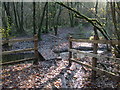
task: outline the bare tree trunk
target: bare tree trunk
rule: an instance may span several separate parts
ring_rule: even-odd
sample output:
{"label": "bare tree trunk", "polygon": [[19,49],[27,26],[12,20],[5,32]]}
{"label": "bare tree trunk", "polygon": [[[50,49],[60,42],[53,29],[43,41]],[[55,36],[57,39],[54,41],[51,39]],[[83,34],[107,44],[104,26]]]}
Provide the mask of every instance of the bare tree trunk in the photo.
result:
{"label": "bare tree trunk", "polygon": [[[111,37],[113,33],[111,28],[109,27],[110,25],[109,24],[109,20],[110,16],[108,10],[109,12],[109,6],[110,8],[109,3],[110,2],[106,2],[106,24],[105,22],[106,26],[106,29]],[[111,47],[108,43],[107,46],[107,51],[111,51]]]}
{"label": "bare tree trunk", "polygon": [[7,21],[5,17],[5,8],[3,8],[4,6],[4,4],[2,4],[2,26],[6,31],[7,27]]}
{"label": "bare tree trunk", "polygon": [[57,16],[57,20],[56,18],[57,22],[57,25],[59,25],[59,20],[62,10],[61,5],[59,8],[59,12]]}
{"label": "bare tree trunk", "polygon": [[33,24],[34,36],[36,34],[36,30],[35,19],[35,2],[33,2]]}
{"label": "bare tree trunk", "polygon": [[117,27],[116,12],[115,11],[115,2],[110,2],[111,8],[112,20],[113,20],[114,28],[115,31],[117,36],[117,39],[120,39],[120,37]]}
{"label": "bare tree trunk", "polygon": [[9,8],[10,8],[10,3],[9,5],[10,2],[5,3],[7,2],[3,2],[6,13],[7,14],[8,22],[10,25],[11,27],[12,23],[12,19]]}
{"label": "bare tree trunk", "polygon": [[46,11],[46,28],[45,33],[48,33],[48,4],[47,2]]}
{"label": "bare tree trunk", "polygon": [[44,6],[43,11],[41,18],[41,21],[39,26],[38,35],[39,41],[41,38],[41,31],[44,18],[45,14],[45,10],[48,2],[46,2]]}
{"label": "bare tree trunk", "polygon": [[14,14],[15,20],[14,18],[15,21],[16,31],[19,32],[20,28],[19,28],[17,15],[16,11],[15,2],[13,2],[13,6]]}
{"label": "bare tree trunk", "polygon": [[[69,12],[70,23],[71,27],[74,27],[74,18],[73,13],[74,12],[70,11]],[[73,2],[70,2],[71,8],[73,8]],[[69,7],[69,2],[68,5]]]}
{"label": "bare tree trunk", "polygon": [[24,33],[25,35],[25,31],[23,25],[24,24],[23,21],[23,17],[24,19],[23,14],[23,2],[21,2],[21,22],[20,29],[21,33]]}
{"label": "bare tree trunk", "polygon": [[20,20],[21,22],[20,18],[19,14],[20,16],[18,5],[19,7],[19,2],[16,2],[16,13],[18,20],[19,31],[17,32],[21,33],[20,26],[21,23]]}
{"label": "bare tree trunk", "polygon": [[58,32],[59,19],[61,12],[62,11],[61,6],[60,7],[56,12],[57,12],[54,19],[54,26],[55,36],[57,36]]}

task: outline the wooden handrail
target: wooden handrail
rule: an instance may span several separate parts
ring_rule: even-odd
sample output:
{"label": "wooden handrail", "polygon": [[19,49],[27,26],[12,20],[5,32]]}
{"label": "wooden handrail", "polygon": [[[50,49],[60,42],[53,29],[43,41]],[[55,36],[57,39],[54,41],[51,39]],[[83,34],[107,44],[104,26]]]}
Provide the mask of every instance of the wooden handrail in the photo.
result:
{"label": "wooden handrail", "polygon": [[3,55],[14,53],[18,53],[27,51],[31,51],[35,49],[33,48],[29,48],[27,49],[23,49],[11,51],[6,51],[2,52],[2,56]]}
{"label": "wooden handrail", "polygon": [[118,76],[111,72],[109,72],[105,70],[100,69],[96,67],[93,67],[89,65],[83,63],[83,62],[75,60],[76,59],[71,58],[71,61],[82,65],[92,69],[92,70],[96,71],[100,73],[106,74],[110,76],[111,76],[116,79],[120,79],[120,76]]}
{"label": "wooden handrail", "polygon": [[21,62],[32,60],[37,58],[33,57],[31,58],[27,58],[19,60],[13,61],[2,63],[0,63],[0,65],[3,65],[14,64]]}
{"label": "wooden handrail", "polygon": [[114,58],[107,56],[95,54],[91,53],[87,53],[77,50],[73,49],[69,49],[69,51],[76,53],[78,53],[82,54],[86,56],[89,56],[101,59],[102,58],[106,58],[113,59],[111,61],[113,62],[114,61],[118,63],[119,65],[120,63],[120,58]]}
{"label": "wooden handrail", "polygon": [[33,38],[24,38],[22,39],[16,39],[6,40],[2,40],[2,44],[12,42],[16,42],[29,41],[33,41],[35,39]]}
{"label": "wooden handrail", "polygon": [[106,44],[119,45],[120,45],[120,40],[94,40],[82,39],[70,39],[70,41],[77,42],[82,42],[95,43]]}

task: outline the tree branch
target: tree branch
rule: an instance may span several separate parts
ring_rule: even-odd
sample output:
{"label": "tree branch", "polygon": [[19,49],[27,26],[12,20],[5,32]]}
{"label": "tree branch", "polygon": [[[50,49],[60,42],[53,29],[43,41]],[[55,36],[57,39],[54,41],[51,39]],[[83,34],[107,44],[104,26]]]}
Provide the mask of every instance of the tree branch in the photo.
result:
{"label": "tree branch", "polygon": [[100,24],[95,24],[92,20],[83,14],[80,13],[74,9],[69,7],[64,4],[60,2],[55,2],[58,4],[70,10],[79,16],[83,18],[90,23],[96,28],[100,31],[105,38],[105,39],[110,40],[110,37],[109,36],[103,27],[102,28],[100,22],[95,22]]}

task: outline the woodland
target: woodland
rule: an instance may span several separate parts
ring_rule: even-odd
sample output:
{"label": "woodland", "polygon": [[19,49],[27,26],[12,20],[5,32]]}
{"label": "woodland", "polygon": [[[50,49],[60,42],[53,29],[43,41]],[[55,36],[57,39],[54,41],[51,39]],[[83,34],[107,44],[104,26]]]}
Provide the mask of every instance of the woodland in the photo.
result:
{"label": "woodland", "polygon": [[58,89],[87,89],[94,90],[92,89],[98,90],[104,88],[109,90],[114,89],[119,90],[120,86],[120,1],[109,2],[106,0],[103,2],[99,2],[99,0],[94,1],[96,2],[0,2],[1,18],[0,18],[2,25],[0,29],[2,44],[1,43],[2,49],[2,56],[0,64],[1,69],[0,72],[0,85],[3,90],[6,88],[30,88],[51,89],[49,90]]}

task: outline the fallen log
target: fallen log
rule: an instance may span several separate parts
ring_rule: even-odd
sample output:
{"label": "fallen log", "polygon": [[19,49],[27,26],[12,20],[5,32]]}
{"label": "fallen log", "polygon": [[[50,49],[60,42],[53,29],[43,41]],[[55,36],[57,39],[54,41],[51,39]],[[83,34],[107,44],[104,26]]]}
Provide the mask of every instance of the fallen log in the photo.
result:
{"label": "fallen log", "polygon": [[[73,49],[85,51],[92,51],[93,49],[93,47],[85,47],[82,46],[74,48]],[[54,49],[53,52],[55,53],[59,53],[68,52],[68,48],[61,48],[60,50]],[[98,48],[98,50],[105,50],[107,48],[105,47],[102,47]]]}

